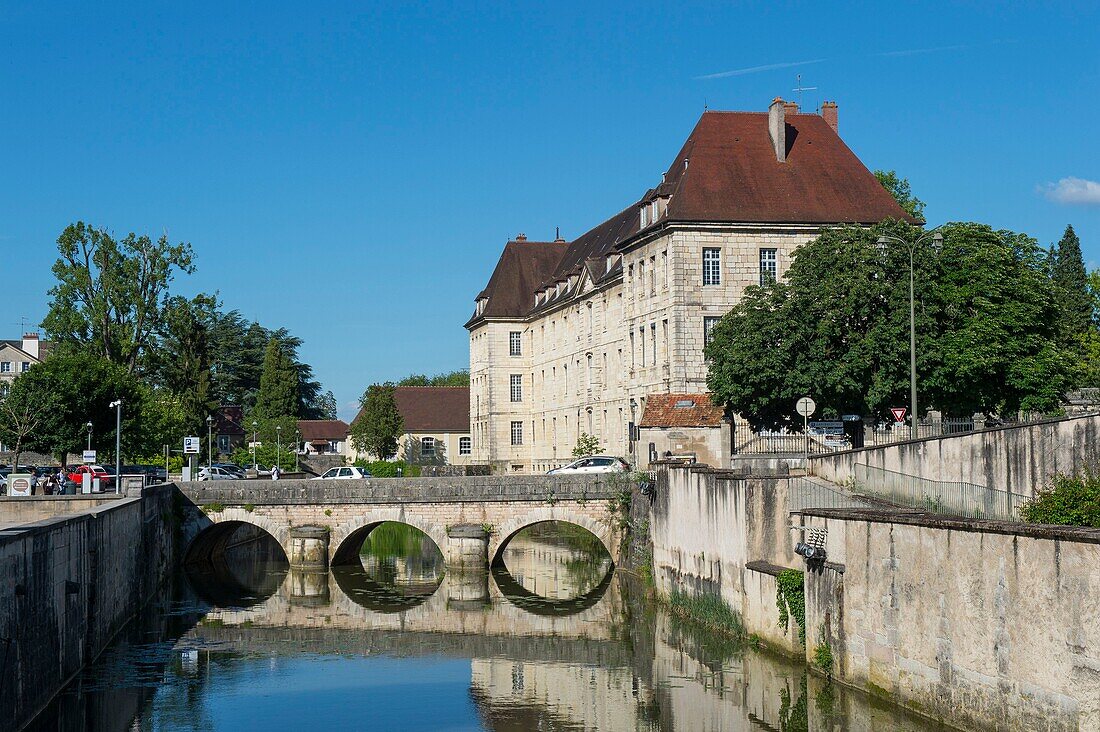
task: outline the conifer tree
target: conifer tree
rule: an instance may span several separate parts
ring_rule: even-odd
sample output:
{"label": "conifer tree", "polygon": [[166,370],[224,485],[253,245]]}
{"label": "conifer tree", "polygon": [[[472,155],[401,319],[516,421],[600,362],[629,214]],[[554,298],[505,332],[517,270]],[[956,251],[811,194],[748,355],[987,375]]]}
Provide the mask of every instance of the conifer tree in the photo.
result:
{"label": "conifer tree", "polygon": [[1060,330],[1071,340],[1087,332],[1093,321],[1093,298],[1090,291],[1088,274],[1084,264],[1080,242],[1072,226],[1068,225],[1053,254],[1051,275],[1056,287],[1055,295],[1060,311]]}
{"label": "conifer tree", "polygon": [[293,362],[283,346],[277,338],[270,338],[265,353],[262,373],[253,416],[260,419],[271,419],[297,415],[298,407],[298,374]]}

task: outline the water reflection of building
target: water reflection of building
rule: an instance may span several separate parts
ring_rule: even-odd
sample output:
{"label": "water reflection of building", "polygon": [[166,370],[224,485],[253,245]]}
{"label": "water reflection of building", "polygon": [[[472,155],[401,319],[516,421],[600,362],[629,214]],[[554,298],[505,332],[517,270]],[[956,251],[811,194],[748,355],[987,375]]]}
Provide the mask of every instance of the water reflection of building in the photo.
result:
{"label": "water reflection of building", "polygon": [[508,722],[547,716],[556,723],[550,729],[603,730],[659,730],[657,720],[647,718],[653,693],[637,678],[630,667],[612,668],[565,663],[520,661],[501,658],[473,659],[471,666],[471,692],[482,714],[497,732],[509,729]]}

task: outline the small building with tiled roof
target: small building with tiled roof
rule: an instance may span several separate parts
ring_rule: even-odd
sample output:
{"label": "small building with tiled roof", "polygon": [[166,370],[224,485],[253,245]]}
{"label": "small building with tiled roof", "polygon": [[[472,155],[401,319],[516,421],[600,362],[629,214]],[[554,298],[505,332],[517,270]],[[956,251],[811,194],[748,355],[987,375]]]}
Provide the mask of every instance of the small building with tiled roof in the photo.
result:
{"label": "small building with tiled roof", "polygon": [[[422,464],[441,464],[464,465],[471,463],[472,443],[470,432],[470,388],[466,386],[397,386],[394,391],[395,402],[404,422],[404,433],[399,441],[397,456],[407,461]],[[377,456],[359,455],[349,446],[353,460],[362,457],[374,460]],[[361,417],[361,409],[352,424]]]}
{"label": "small building with tiled roof", "polygon": [[0,391],[6,392],[11,383],[16,377],[44,359],[52,348],[53,343],[40,340],[38,333],[28,333],[23,335],[22,340],[0,340]]}
{"label": "small building with tiled roof", "polygon": [[338,419],[330,420],[298,420],[298,427],[300,443],[300,450],[305,454],[313,455],[320,454],[345,455],[346,451],[349,427],[348,423]]}
{"label": "small building with tiled roof", "polygon": [[659,459],[676,459],[716,466],[728,465],[732,444],[731,423],[722,407],[714,404],[707,393],[649,394],[645,400],[641,419],[638,425],[639,463],[644,464]]}
{"label": "small building with tiled roof", "polygon": [[[739,302],[746,288],[783,277],[797,248],[830,226],[870,225],[889,218],[918,223],[903,210],[839,135],[838,105],[826,101],[816,113],[803,113],[796,104],[776,98],[764,112],[704,112],[664,173],[626,207],[573,240],[534,242],[521,235],[506,244],[487,285],[474,297],[474,310],[466,323],[470,339],[470,412],[474,461],[508,472],[542,472],[567,462],[581,432],[594,435],[611,452],[636,459],[635,428],[649,394],[701,394],[707,389],[703,350],[714,324]],[[649,150],[637,154],[653,160]]]}

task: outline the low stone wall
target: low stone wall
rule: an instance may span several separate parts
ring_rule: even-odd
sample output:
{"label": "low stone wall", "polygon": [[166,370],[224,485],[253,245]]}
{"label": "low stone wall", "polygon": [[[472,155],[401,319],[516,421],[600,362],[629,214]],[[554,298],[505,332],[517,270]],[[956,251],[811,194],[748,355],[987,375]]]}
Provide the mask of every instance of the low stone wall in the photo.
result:
{"label": "low stone wall", "polygon": [[174,490],[170,487],[156,487],[87,511],[0,531],[0,667],[0,709],[0,724],[17,730],[34,716],[85,665],[95,658],[152,594],[169,571],[175,558],[172,524]]}
{"label": "low stone wall", "polygon": [[806,613],[808,646],[828,643],[835,659],[834,678],[941,720],[969,728],[1008,730],[1100,730],[1100,536],[1100,530],[1039,526],[871,511],[816,510],[804,512],[806,524],[828,528],[828,565],[806,575]]}
{"label": "low stone wall", "polygon": [[788,479],[782,476],[755,476],[698,466],[663,465],[659,468],[657,486],[649,514],[654,581],[661,592],[711,593],[719,595],[741,615],[747,631],[758,635],[774,647],[792,653],[802,653],[798,636],[779,628],[774,575],[783,568],[800,566],[793,553],[788,510]]}
{"label": "low stone wall", "polygon": [[1025,495],[1033,495],[1037,489],[1047,486],[1058,473],[1070,474],[1100,467],[1100,414],[1083,416],[905,442],[809,457],[806,462],[810,473],[837,483],[844,483],[854,478],[854,466],[860,464],[936,480],[966,482]]}
{"label": "low stone wall", "polygon": [[64,515],[79,513],[118,501],[125,497],[111,493],[99,495],[75,495],[16,497],[0,497],[0,527],[11,527],[21,524],[40,521]]}

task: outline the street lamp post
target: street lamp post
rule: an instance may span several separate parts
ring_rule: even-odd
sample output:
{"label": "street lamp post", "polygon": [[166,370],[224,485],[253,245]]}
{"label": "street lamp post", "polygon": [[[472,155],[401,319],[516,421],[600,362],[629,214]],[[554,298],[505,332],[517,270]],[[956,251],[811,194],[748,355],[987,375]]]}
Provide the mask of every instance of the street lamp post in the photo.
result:
{"label": "street lamp post", "polygon": [[115,476],[116,488],[115,492],[120,494],[121,478],[121,461],[120,444],[121,422],[121,415],[122,399],[117,399],[108,406],[116,409],[116,449],[115,453],[116,471]]}
{"label": "street lamp post", "polygon": [[87,450],[91,451],[92,438],[93,424],[90,420],[86,425],[87,431]]}
{"label": "street lamp post", "polygon": [[213,417],[209,414],[206,420],[208,427],[208,472],[211,472],[213,460],[212,459],[212,450],[213,446],[212,439],[212,431]]}
{"label": "street lamp post", "polygon": [[253,463],[252,470],[258,470],[257,457],[257,434],[258,422],[254,420],[252,423],[253,431],[252,451]]}
{"label": "street lamp post", "polygon": [[906,246],[910,254],[909,281],[910,328],[910,408],[911,414],[910,431],[911,439],[918,439],[918,433],[917,425],[918,413],[916,367],[916,345],[915,334],[914,257],[916,248],[927,239],[931,238],[934,251],[938,254],[942,247],[943,235],[936,229],[932,229],[911,242],[900,238],[886,235],[880,235],[877,240],[878,245],[883,248],[892,242]]}
{"label": "street lamp post", "polygon": [[281,472],[281,425],[276,425],[277,439],[277,445],[276,462]]}
{"label": "street lamp post", "polygon": [[295,436],[295,472],[299,472],[299,465],[300,443],[300,429],[296,429]]}

